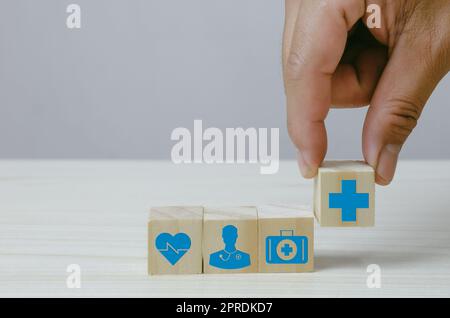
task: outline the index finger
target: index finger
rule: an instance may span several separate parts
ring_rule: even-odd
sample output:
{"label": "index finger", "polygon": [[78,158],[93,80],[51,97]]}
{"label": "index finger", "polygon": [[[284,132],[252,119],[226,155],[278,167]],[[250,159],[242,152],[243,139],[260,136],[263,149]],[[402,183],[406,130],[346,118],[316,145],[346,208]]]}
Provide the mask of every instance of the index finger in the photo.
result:
{"label": "index finger", "polygon": [[[300,152],[299,162],[302,173],[305,177],[312,177],[317,173],[317,169],[325,156],[327,147],[327,137],[324,122],[331,104],[331,87],[333,75],[344,52],[347,38],[347,33],[351,28],[365,13],[364,1],[360,0],[286,0],[286,21],[291,24],[285,26],[283,62],[284,66],[284,78],[287,101],[288,131],[292,140]],[[295,20],[291,10],[298,10]]]}

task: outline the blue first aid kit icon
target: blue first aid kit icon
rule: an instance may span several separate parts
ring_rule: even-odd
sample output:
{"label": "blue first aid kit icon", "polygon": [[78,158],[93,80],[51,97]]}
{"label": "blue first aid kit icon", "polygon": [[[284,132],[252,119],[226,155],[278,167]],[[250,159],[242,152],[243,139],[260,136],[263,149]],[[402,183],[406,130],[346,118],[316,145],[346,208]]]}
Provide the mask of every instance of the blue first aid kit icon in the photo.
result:
{"label": "blue first aid kit icon", "polygon": [[294,236],[294,230],[280,230],[280,236],[270,236],[266,237],[266,262],[269,264],[304,264],[308,262],[308,238],[305,236]]}

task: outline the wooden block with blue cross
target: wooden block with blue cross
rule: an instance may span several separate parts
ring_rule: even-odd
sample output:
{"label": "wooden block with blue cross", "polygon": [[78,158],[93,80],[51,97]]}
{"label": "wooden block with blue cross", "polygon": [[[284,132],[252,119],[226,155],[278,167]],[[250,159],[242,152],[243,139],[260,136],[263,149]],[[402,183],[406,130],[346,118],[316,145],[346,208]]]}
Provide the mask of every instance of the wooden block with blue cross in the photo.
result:
{"label": "wooden block with blue cross", "polygon": [[166,206],[164,207],[155,207],[151,208],[148,226],[148,272],[150,275],[161,274],[198,274],[202,273],[202,242],[203,220],[203,207],[191,206]]}
{"label": "wooden block with blue cross", "polygon": [[375,177],[373,168],[367,164],[361,161],[325,161],[319,169],[314,182],[314,213],[320,225],[327,227],[367,227],[374,226],[375,216],[374,217],[375,206]]}

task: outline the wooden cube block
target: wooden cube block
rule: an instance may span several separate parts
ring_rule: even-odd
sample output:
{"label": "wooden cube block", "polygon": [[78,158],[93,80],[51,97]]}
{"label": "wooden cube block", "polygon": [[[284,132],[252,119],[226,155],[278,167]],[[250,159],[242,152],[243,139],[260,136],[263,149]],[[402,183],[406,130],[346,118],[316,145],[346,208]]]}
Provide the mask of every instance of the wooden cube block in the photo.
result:
{"label": "wooden cube block", "polygon": [[321,166],[315,179],[314,190],[314,211],[317,219],[321,226],[347,227],[358,226],[362,227],[374,225],[375,183],[374,171],[372,167],[361,161],[326,161]]}
{"label": "wooden cube block", "polygon": [[305,272],[312,271],[314,267],[314,215],[312,211],[301,207],[289,207],[271,205],[258,207],[258,240],[259,260],[258,262],[259,272]]}
{"label": "wooden cube block", "polygon": [[258,267],[257,246],[257,211],[255,207],[205,207],[204,214],[204,222],[203,231],[204,235],[203,244],[203,255],[204,273],[246,273],[257,272]]}
{"label": "wooden cube block", "polygon": [[197,274],[202,273],[202,240],[203,218],[203,207],[155,207],[151,209],[148,225],[148,270],[149,274]]}

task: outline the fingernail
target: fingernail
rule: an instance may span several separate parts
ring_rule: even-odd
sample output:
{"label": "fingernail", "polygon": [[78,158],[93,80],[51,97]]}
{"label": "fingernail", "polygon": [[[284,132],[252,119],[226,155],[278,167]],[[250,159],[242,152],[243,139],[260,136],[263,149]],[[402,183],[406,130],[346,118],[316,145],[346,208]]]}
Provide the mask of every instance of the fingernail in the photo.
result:
{"label": "fingernail", "polygon": [[376,169],[377,164],[379,157],[379,148],[373,143],[372,143],[368,145],[367,150],[365,157],[366,160],[369,165],[375,169]]}
{"label": "fingernail", "polygon": [[384,146],[380,154],[376,170],[377,178],[376,182],[382,185],[388,185],[392,180],[394,176],[398,159],[399,154],[401,149],[401,145],[396,145],[391,144]]}
{"label": "fingernail", "polygon": [[298,163],[301,173],[304,178],[311,178],[315,176],[317,168],[315,168],[310,164],[308,160],[308,156],[307,152],[297,152],[297,159]]}

